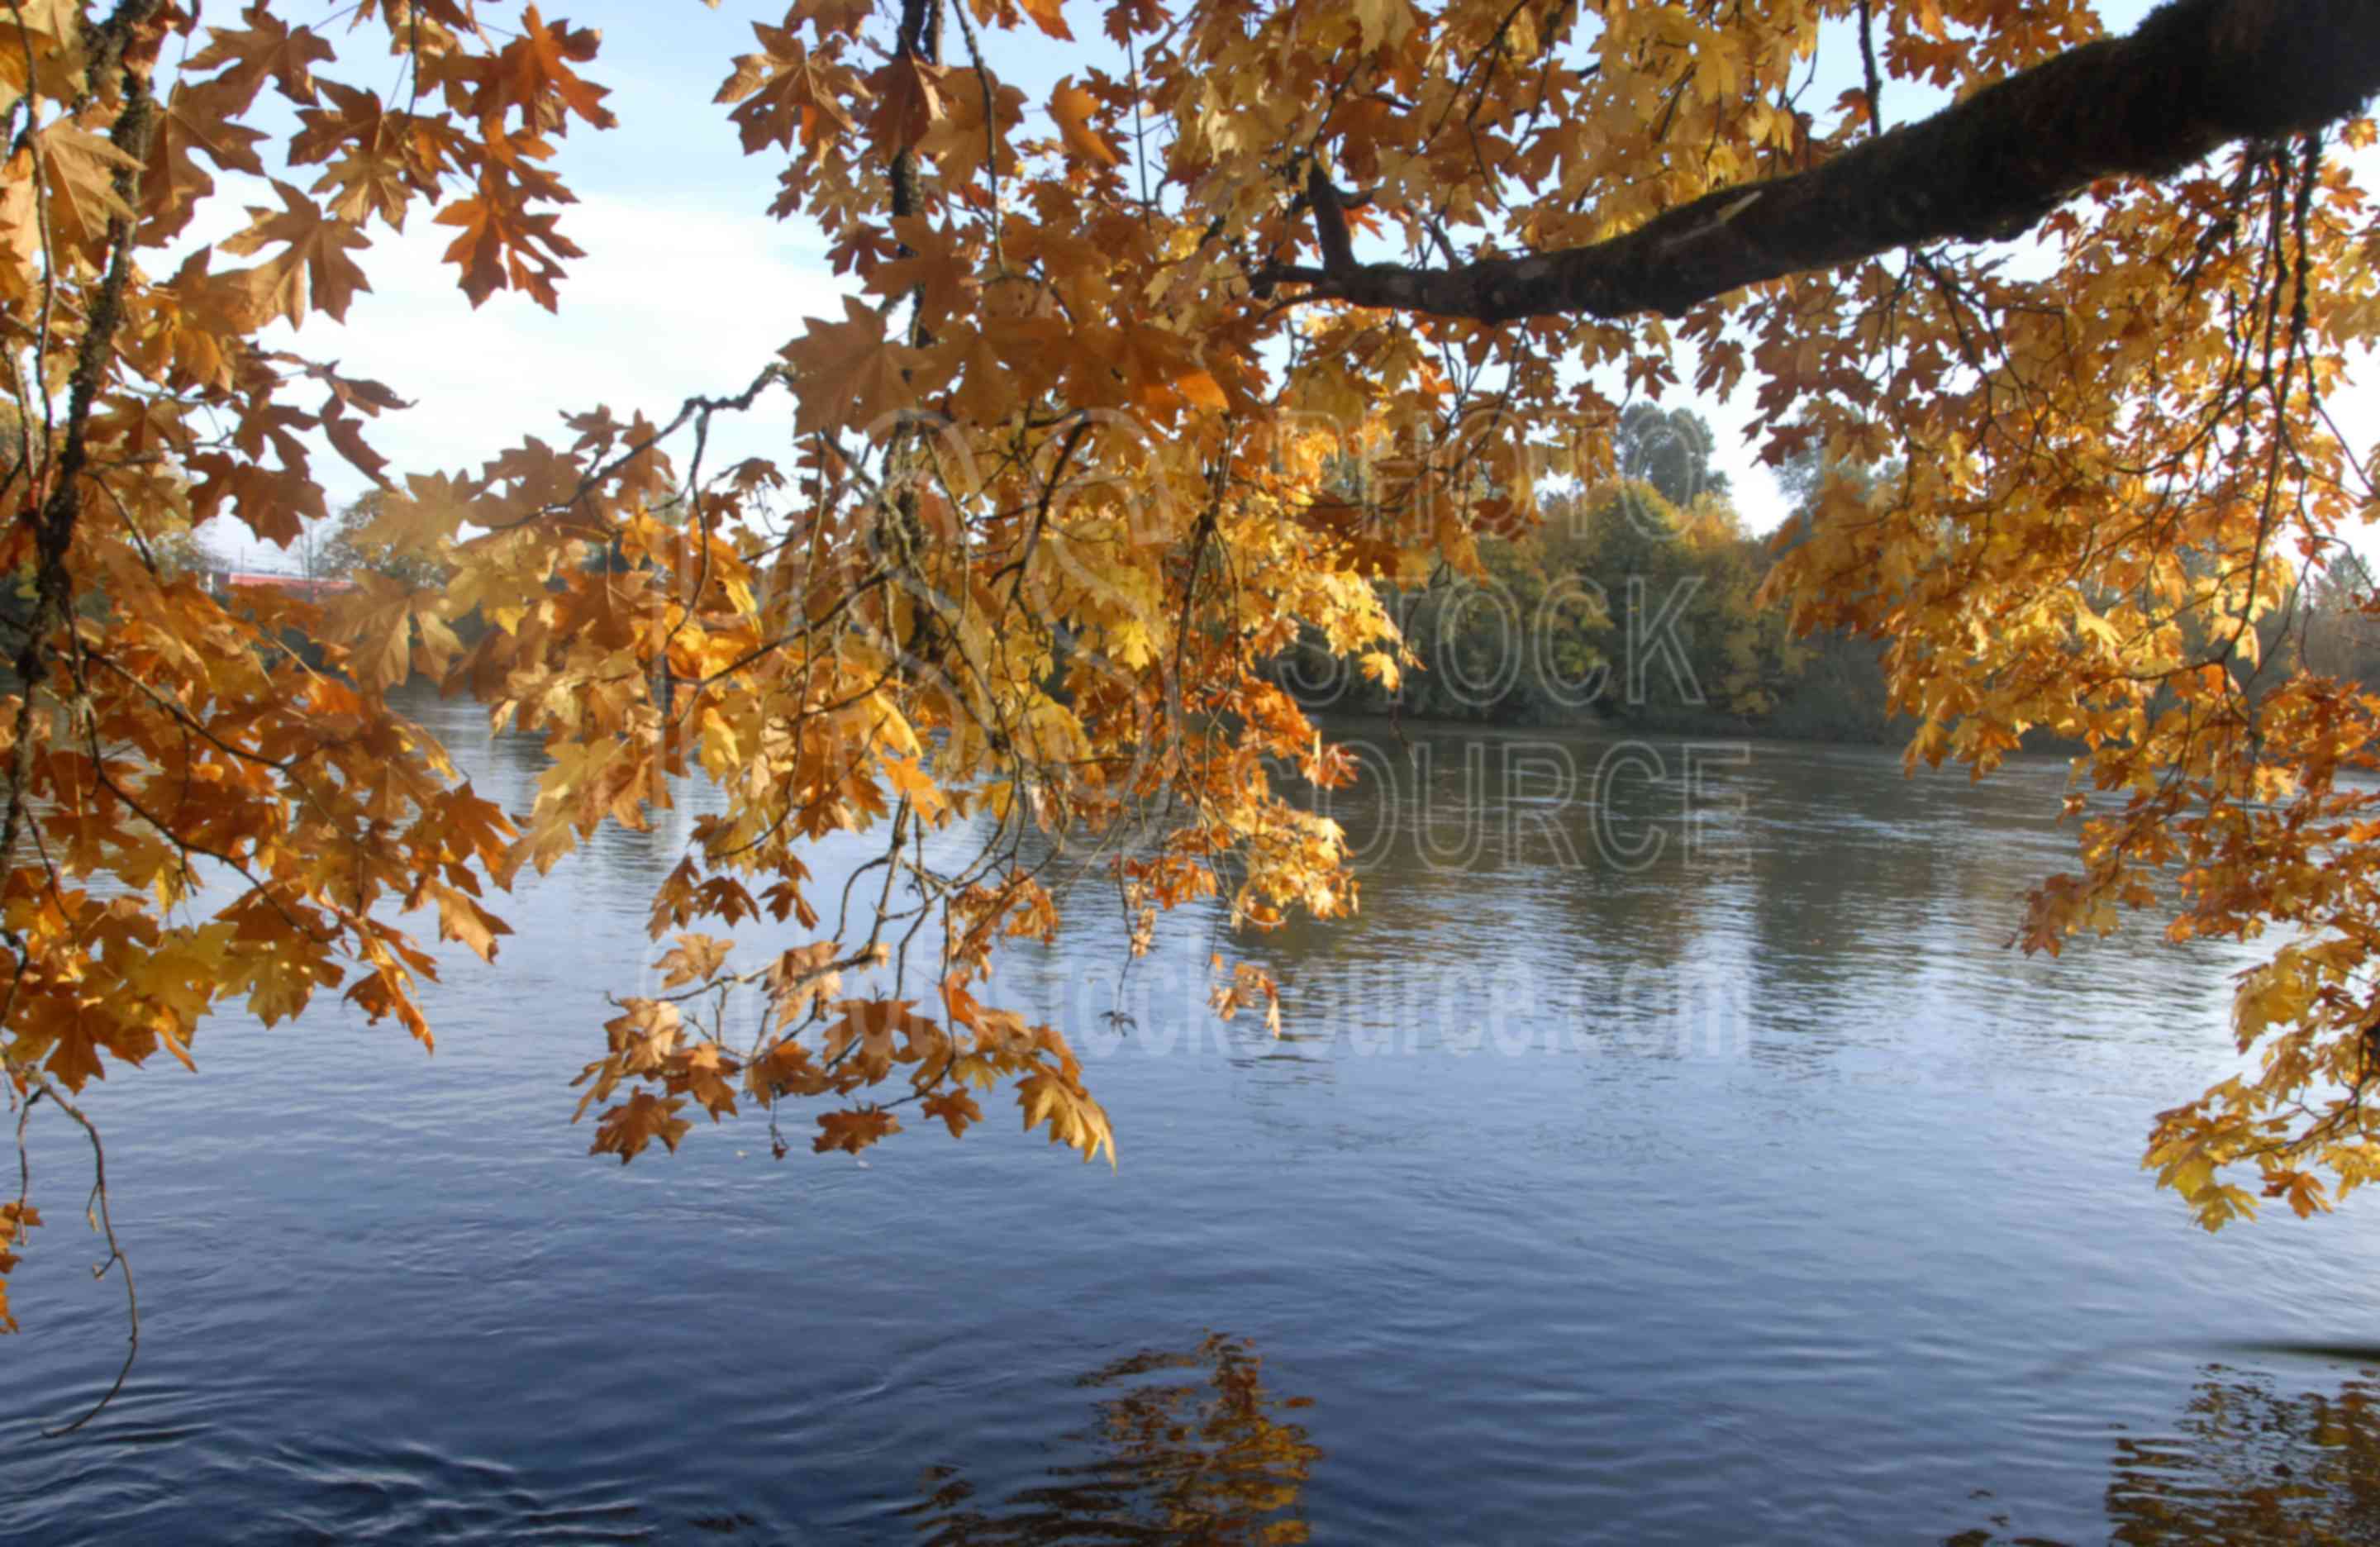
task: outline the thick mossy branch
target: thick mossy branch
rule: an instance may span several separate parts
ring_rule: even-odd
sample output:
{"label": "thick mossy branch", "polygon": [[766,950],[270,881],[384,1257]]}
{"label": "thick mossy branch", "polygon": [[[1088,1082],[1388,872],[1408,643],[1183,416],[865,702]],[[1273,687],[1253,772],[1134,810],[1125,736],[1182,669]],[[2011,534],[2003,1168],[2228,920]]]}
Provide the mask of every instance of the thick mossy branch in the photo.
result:
{"label": "thick mossy branch", "polygon": [[1994,85],[1929,118],[1869,140],[1803,174],[1713,191],[1623,236],[1586,247],[1433,270],[1386,264],[1271,268],[1259,281],[1306,283],[1308,298],[1499,323],[1533,315],[1679,313],[1745,285],[1850,262],[1913,244],[2012,238],[2102,177],[2168,176],[2228,143],[2313,128],[2351,114],[2380,87],[2380,4],[2371,0],[2171,0],[2129,36],[2085,44]]}

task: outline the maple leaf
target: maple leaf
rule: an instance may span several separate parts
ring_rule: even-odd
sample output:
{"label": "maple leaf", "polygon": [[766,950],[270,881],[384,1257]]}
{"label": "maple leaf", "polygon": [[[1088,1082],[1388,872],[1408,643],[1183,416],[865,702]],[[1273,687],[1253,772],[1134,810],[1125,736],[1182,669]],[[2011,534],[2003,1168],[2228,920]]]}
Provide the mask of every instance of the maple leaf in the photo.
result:
{"label": "maple leaf", "polygon": [[822,41],[856,35],[874,11],[873,0],[800,0],[800,4],[788,16],[788,26],[792,25],[795,18],[808,20],[815,36]]}
{"label": "maple leaf", "polygon": [[1072,42],[1073,36],[1062,17],[1062,0],[1018,0],[1019,8],[1045,33],[1058,41]]}
{"label": "maple leaf", "polygon": [[500,288],[519,288],[550,311],[559,309],[554,283],[562,274],[561,260],[583,256],[583,251],[558,232],[555,213],[528,213],[514,191],[492,177],[483,180],[480,195],[451,204],[435,217],[438,224],[462,226],[462,232],[443,253],[443,261],[458,264],[463,271],[460,284],[475,309]]}
{"label": "maple leaf", "polygon": [[325,518],[328,513],[322,489],[300,472],[265,468],[250,460],[218,452],[202,452],[187,458],[190,471],[201,475],[189,498],[197,521],[212,518],[227,500],[256,537],[285,547],[298,539],[308,521]]}
{"label": "maple leaf", "polygon": [[868,128],[880,152],[889,157],[921,143],[944,113],[943,68],[911,55],[904,55],[888,61],[868,79],[876,104]]}
{"label": "maple leaf", "polygon": [[436,591],[417,591],[398,578],[365,571],[355,576],[356,592],[340,605],[334,626],[338,637],[355,641],[350,661],[359,670],[358,680],[375,691],[383,691],[407,680],[412,673],[413,643],[418,634],[430,670],[437,671],[460,647],[437,610],[443,597]]}
{"label": "maple leaf", "polygon": [[1123,157],[1089,122],[1099,105],[1089,92],[1074,84],[1072,76],[1062,79],[1053,91],[1048,108],[1067,151],[1077,158],[1101,167],[1118,166]]}
{"label": "maple leaf", "polygon": [[11,26],[16,46],[0,53],[0,107],[11,111],[27,93],[42,93],[63,102],[81,91],[89,58],[82,45],[84,27],[81,5],[76,0],[20,0],[11,6]]}
{"label": "maple leaf", "polygon": [[940,1029],[930,1020],[910,1014],[911,1001],[881,1000],[845,1000],[833,1006],[841,1017],[825,1029],[822,1041],[830,1066],[848,1056],[863,1082],[872,1083],[883,1079],[894,1061],[917,1062],[927,1047],[939,1045],[943,1039]]}
{"label": "maple leaf", "polygon": [[806,150],[817,145],[831,133],[852,133],[856,127],[844,107],[849,72],[841,66],[815,58],[789,30],[752,22],[763,52],[736,58],[734,71],[717,91],[714,102],[741,104],[729,116],[738,127],[744,150],[749,154],[772,144],[790,149],[797,133]]}
{"label": "maple leaf", "polygon": [[1135,34],[1153,34],[1165,29],[1168,14],[1164,0],[1116,0],[1108,9],[1104,33],[1121,45],[1128,44]]}
{"label": "maple leaf", "polygon": [[689,1120],[675,1115],[686,1104],[680,1097],[657,1097],[648,1091],[638,1090],[625,1102],[607,1109],[598,1116],[596,1136],[589,1147],[589,1154],[616,1153],[625,1165],[657,1139],[672,1151],[693,1126]]}
{"label": "maple leaf", "polygon": [[362,439],[359,420],[334,412],[322,420],[322,427],[327,438],[345,459],[378,486],[390,487],[383,472],[389,461]]}
{"label": "maple leaf", "polygon": [[226,118],[245,112],[269,79],[283,97],[310,106],[318,99],[310,67],[335,57],[332,45],[309,28],[285,26],[261,0],[240,13],[248,25],[241,29],[210,28],[210,43],[183,66],[185,74],[192,77],[220,68],[225,71],[215,83]]}
{"label": "maple leaf", "polygon": [[1103,1110],[1063,1074],[1038,1066],[1018,1083],[1017,1099],[1026,1130],[1046,1123],[1050,1141],[1080,1151],[1087,1163],[1104,1150],[1112,1166],[1117,1163],[1112,1134]]}
{"label": "maple leaf", "polygon": [[1190,341],[1166,329],[1134,323],[1118,331],[1105,355],[1106,362],[1123,381],[1127,401],[1143,409],[1159,410],[1185,406],[1220,413],[1228,405],[1228,398],[1211,373],[1199,363]]}
{"label": "maple leaf", "polygon": [[737,1111],[729,1077],[738,1071],[738,1066],[718,1041],[706,1041],[679,1054],[670,1073],[673,1088],[684,1088],[717,1122]]}
{"label": "maple leaf", "polygon": [[253,147],[268,136],[225,116],[213,96],[176,80],[155,119],[148,164],[142,185],[141,212],[146,220],[144,239],[161,242],[186,228],[201,201],[215,192],[214,179],[198,164],[195,152],[202,152],[220,168],[263,177],[266,168]]}
{"label": "maple leaf", "polygon": [[917,217],[895,221],[893,235],[908,252],[877,264],[865,284],[868,292],[891,298],[916,293],[917,299],[917,325],[929,335],[935,334],[945,320],[965,311],[977,286],[971,265],[947,237]]}
{"label": "maple leaf", "polygon": [[900,250],[900,245],[888,233],[874,225],[856,225],[847,228],[830,249],[828,253],[832,272],[838,274],[855,270],[864,276],[872,276],[883,262]]}
{"label": "maple leaf", "polygon": [[833,943],[822,941],[786,950],[770,968],[768,980],[771,993],[777,1002],[777,1026],[787,1027],[803,1018],[815,1006],[824,1006],[840,989],[842,978],[832,968],[836,957]]}
{"label": "maple leaf", "polygon": [[987,71],[953,71],[941,80],[944,108],[918,142],[918,149],[934,161],[946,179],[961,189],[988,168],[996,167],[1002,177],[1014,174],[1019,162],[1008,134],[1022,121],[1026,98],[1020,90],[1000,82]]}
{"label": "maple leaf", "polygon": [[20,1256],[8,1249],[21,1243],[25,1232],[41,1226],[42,1223],[39,1211],[29,1203],[13,1200],[0,1204],[0,1330],[13,1333],[20,1329],[9,1311],[6,1297],[6,1275],[20,1263]]}
{"label": "maple leaf", "polygon": [[982,1120],[983,1113],[969,1092],[963,1089],[938,1090],[924,1098],[919,1108],[928,1118],[944,1121],[953,1138],[962,1137],[968,1127]]}
{"label": "maple leaf", "polygon": [[330,209],[338,219],[357,224],[375,213],[394,229],[402,231],[407,209],[415,197],[434,197],[439,189],[435,164],[423,150],[440,143],[433,129],[425,140],[426,124],[407,114],[385,112],[376,93],[355,90],[326,79],[320,86],[335,110],[308,109],[298,116],[306,129],[290,143],[291,164],[330,163],[310,189],[313,193],[334,193]]}
{"label": "maple leaf", "polygon": [[[382,966],[359,977],[343,997],[364,1011],[370,1022],[374,1023],[394,1017],[414,1039],[427,1047],[434,1045],[433,1035],[414,996],[405,972],[393,967]],[[287,1013],[293,1016],[301,1012],[307,1000],[302,991],[289,1005]],[[251,995],[251,1006],[257,1004],[256,996]],[[261,1016],[269,1012],[260,1007]]]}
{"label": "maple leaf", "polygon": [[225,250],[240,255],[255,254],[273,243],[285,244],[285,250],[248,273],[258,305],[268,313],[281,315],[295,327],[312,308],[343,321],[356,293],[370,289],[363,271],[349,254],[370,246],[370,239],[347,222],[327,216],[305,193],[275,178],[272,185],[285,206],[278,212],[249,206],[250,226],[220,244]]}
{"label": "maple leaf", "polygon": [[848,427],[880,432],[885,416],[915,399],[908,373],[925,359],[919,352],[887,338],[881,315],[854,298],[845,297],[843,323],[807,318],[805,334],[779,352],[794,369],[797,397],[795,430],[801,434]]}
{"label": "maple leaf", "polygon": [[612,128],[617,120],[601,103],[609,89],[589,83],[570,67],[594,57],[601,35],[592,30],[570,30],[565,22],[549,29],[533,4],[525,9],[520,33],[496,58],[471,109],[483,122],[492,124],[516,108],[531,128],[559,127],[559,116],[547,106],[551,100],[599,129]]}
{"label": "maple leaf", "polygon": [[979,426],[1001,423],[1023,403],[1021,389],[1027,385],[1009,366],[991,334],[970,327],[949,329],[939,338],[934,350],[937,373],[957,383],[947,402],[947,408],[967,423]]}
{"label": "maple leaf", "polygon": [[813,1151],[820,1153],[840,1150],[856,1154],[892,1133],[901,1131],[900,1124],[892,1114],[877,1109],[820,1114],[817,1120],[822,1131],[813,1139]]}
{"label": "maple leaf", "polygon": [[29,1041],[35,1057],[42,1045],[49,1050],[42,1067],[70,1091],[79,1091],[91,1079],[104,1078],[104,1066],[99,1052],[115,1040],[99,1006],[45,995],[28,1017]]}
{"label": "maple leaf", "polygon": [[732,940],[695,933],[677,936],[677,945],[655,965],[664,973],[662,986],[665,989],[707,981],[720,971],[733,947]]}
{"label": "maple leaf", "polygon": [[495,961],[498,937],[513,932],[507,922],[489,912],[479,901],[457,888],[427,880],[408,903],[418,907],[424,899],[434,903],[439,912],[440,938],[458,941],[484,961]]}
{"label": "maple leaf", "polygon": [[884,770],[888,782],[903,799],[909,801],[928,820],[935,820],[948,806],[947,798],[921,761],[908,758],[884,756],[880,759],[880,765]]}
{"label": "maple leaf", "polygon": [[1368,52],[1399,43],[1414,30],[1415,15],[1410,0],[1354,0],[1353,9],[1358,24],[1361,47]]}
{"label": "maple leaf", "polygon": [[48,192],[45,208],[52,238],[67,247],[94,251],[103,245],[111,220],[133,218],[134,212],[115,189],[116,177],[127,172],[140,172],[142,164],[104,139],[62,118],[41,128],[29,138],[41,161]]}

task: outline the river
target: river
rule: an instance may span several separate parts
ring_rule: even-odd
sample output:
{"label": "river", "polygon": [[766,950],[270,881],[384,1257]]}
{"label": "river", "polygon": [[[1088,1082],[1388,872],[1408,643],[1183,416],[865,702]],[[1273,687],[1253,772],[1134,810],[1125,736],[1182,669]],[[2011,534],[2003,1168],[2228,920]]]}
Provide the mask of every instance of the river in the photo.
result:
{"label": "river", "polygon": [[[639,987],[649,891],[685,843],[685,813],[644,834],[613,830],[498,907],[516,928],[493,970],[461,958],[430,996],[436,1054],[325,1002],[296,1026],[209,1025],[194,1078],[165,1060],[91,1092],[144,1313],[142,1354],[124,1395],[78,1436],[36,1437],[103,1391],[122,1348],[121,1303],[77,1216],[87,1152],[53,1114],[36,1124],[36,1191],[49,1219],[12,1291],[26,1332],[0,1345],[0,1540],[26,1542],[980,1542],[1177,1541],[1755,1542],[2288,1540],[2298,1514],[2370,1532],[2380,1443],[2353,1356],[2271,1347],[2380,1342],[2373,1206],[2203,1235],[2136,1164],[2147,1120],[2227,1067],[2228,945],[2165,946],[2148,928],[2049,960],[2007,949],[2024,887],[2065,862],[2058,761],[1909,778],[1880,750],[1356,727],[1376,776],[1332,803],[1366,856],[1358,918],[1225,941],[1208,914],[1180,916],[1123,981],[1123,931],[1097,911],[1002,965],[997,1000],[1061,1022],[1116,1126],[1121,1165],[1087,1165],[1017,1129],[1006,1091],[962,1143],[922,1123],[866,1154],[771,1158],[759,1124],[734,1121],[625,1167],[589,1156],[566,1082],[601,1048],[605,993]],[[472,708],[422,705],[484,792],[523,809],[543,760],[531,741],[488,737]],[[1210,949],[1268,964],[1283,983],[1286,1035],[1199,1011]]]}

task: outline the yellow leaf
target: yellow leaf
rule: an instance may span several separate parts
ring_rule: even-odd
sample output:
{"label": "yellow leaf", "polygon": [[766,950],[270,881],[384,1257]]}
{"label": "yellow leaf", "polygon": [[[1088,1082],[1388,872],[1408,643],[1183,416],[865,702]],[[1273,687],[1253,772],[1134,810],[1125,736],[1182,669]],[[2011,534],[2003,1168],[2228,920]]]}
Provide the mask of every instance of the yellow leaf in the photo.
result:
{"label": "yellow leaf", "polygon": [[1067,151],[1076,158],[1106,168],[1119,164],[1122,157],[1089,122],[1099,104],[1089,92],[1073,83],[1072,76],[1062,79],[1053,91],[1050,104],[1050,114]]}

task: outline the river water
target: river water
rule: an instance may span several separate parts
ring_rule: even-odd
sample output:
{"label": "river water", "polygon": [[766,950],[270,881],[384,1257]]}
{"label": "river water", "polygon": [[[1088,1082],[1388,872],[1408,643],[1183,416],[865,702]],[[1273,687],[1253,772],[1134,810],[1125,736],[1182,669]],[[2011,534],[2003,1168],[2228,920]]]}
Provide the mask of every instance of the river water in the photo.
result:
{"label": "river water", "polygon": [[[458,959],[431,998],[437,1054],[324,1005],[296,1026],[210,1025],[195,1078],[164,1062],[91,1092],[144,1310],[142,1356],[122,1397],[72,1439],[35,1437],[103,1390],[122,1348],[120,1304],[77,1216],[87,1156],[53,1114],[36,1125],[36,1193],[49,1218],[13,1291],[26,1332],[0,1347],[0,1538],[11,1541],[1922,1541],[2293,1540],[2307,1520],[2355,1541],[2374,1533],[2380,1438],[2354,1354],[2274,1346],[2380,1343],[2371,1207],[2203,1236],[2136,1168],[2147,1120],[2227,1067],[2227,945],[2165,946],[2147,930],[2046,960],[2007,949],[2024,886],[2063,863],[2058,761],[1906,779],[1888,752],[1776,744],[1572,738],[1354,726],[1374,776],[1332,805],[1366,854],[1360,917],[1226,941],[1209,915],[1176,916],[1156,955],[1124,973],[1122,930],[1095,913],[1002,966],[999,1000],[1060,1021],[1075,1040],[1121,1140],[1115,1171],[1019,1137],[1006,1097],[963,1143],[918,1125],[865,1156],[771,1158],[759,1124],[732,1122],[626,1168],[588,1156],[566,1081],[601,1049],[605,992],[638,991],[650,887],[681,852],[686,822],[616,831],[499,907],[516,927],[494,970]],[[488,738],[472,709],[422,705],[485,792],[525,808],[543,759],[530,741]],[[1267,963],[1283,982],[1287,1035],[1200,1011],[1210,949]]]}

